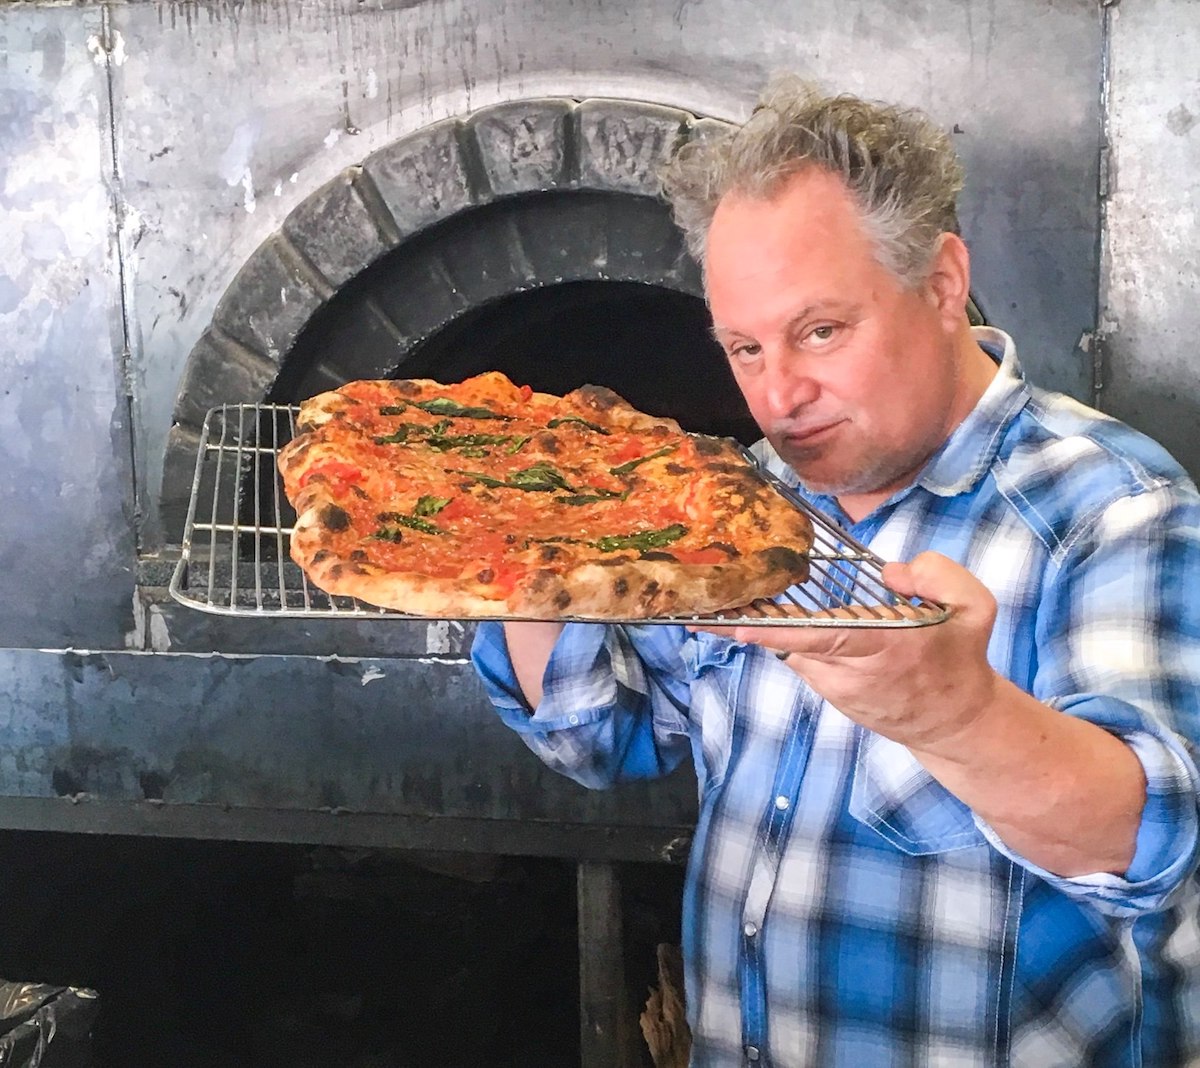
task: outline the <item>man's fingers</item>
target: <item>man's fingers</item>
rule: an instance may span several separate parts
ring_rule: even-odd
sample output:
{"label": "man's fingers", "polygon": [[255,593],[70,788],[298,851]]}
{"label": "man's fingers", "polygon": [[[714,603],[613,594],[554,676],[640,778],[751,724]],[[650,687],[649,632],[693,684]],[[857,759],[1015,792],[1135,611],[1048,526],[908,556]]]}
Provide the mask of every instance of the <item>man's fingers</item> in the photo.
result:
{"label": "man's fingers", "polygon": [[995,600],[989,590],[968,570],[940,553],[925,551],[907,563],[889,563],[884,566],[882,574],[885,583],[898,594],[907,597],[921,597],[947,606],[957,614],[984,617],[992,615],[995,610]]}

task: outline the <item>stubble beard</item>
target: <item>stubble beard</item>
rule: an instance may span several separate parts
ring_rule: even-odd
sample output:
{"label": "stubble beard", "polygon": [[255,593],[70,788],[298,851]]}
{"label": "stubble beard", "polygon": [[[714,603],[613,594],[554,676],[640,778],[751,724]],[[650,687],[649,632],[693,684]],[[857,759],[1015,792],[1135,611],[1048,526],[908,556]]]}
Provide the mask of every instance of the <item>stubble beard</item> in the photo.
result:
{"label": "stubble beard", "polygon": [[789,446],[782,438],[770,441],[777,453],[796,473],[805,489],[812,493],[835,497],[876,493],[893,486],[898,489],[901,482],[910,482],[932,453],[922,450],[920,455],[900,457],[879,454],[867,456],[851,470],[831,474],[822,478],[819,473],[821,462],[834,447]]}

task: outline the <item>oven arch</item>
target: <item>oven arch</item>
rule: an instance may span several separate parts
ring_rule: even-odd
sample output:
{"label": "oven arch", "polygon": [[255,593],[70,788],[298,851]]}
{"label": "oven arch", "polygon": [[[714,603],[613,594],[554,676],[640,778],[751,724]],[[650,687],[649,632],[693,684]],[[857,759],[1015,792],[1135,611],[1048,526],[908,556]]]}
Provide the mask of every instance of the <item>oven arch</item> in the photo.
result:
{"label": "oven arch", "polygon": [[[700,276],[658,196],[658,170],[681,143],[726,127],[727,123],[674,108],[633,100],[540,98],[504,103],[434,124],[402,138],[342,172],[300,203],[247,260],[217,303],[212,320],[188,356],[180,382],[164,462],[160,515],[169,540],[181,536],[203,416],[215,404],[297,399],[351,378],[394,375],[405,355],[474,307],[524,291],[567,284],[605,281],[635,283],[700,299]],[[409,303],[414,321],[398,321],[370,295],[362,300],[365,359],[317,360],[301,341],[333,303],[352,300],[362,279],[385,260],[407,261],[418,278],[423,245],[433,249],[425,259],[427,292]],[[475,226],[507,228],[510,236],[500,247],[507,260],[475,278],[476,292],[464,290],[467,278],[453,278],[435,244],[449,230],[468,237]],[[538,241],[539,222],[550,225],[554,239]],[[563,239],[579,240],[564,253]]]}

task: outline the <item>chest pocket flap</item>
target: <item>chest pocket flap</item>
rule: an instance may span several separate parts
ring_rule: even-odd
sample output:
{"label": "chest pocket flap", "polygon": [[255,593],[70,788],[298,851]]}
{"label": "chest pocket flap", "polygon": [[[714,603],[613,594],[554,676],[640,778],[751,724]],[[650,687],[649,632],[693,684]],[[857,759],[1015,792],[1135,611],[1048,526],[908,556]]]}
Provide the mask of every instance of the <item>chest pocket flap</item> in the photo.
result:
{"label": "chest pocket flap", "polygon": [[723,780],[728,767],[732,746],[736,698],[745,660],[743,645],[702,631],[695,633],[682,650],[684,661],[693,676],[691,688],[689,716],[693,725],[693,752],[702,789],[717,787]]}
{"label": "chest pocket flap", "polygon": [[861,823],[869,827],[897,848],[910,855],[924,855],[983,845],[987,841],[976,825],[971,810],[936,781],[905,746],[864,730],[860,738],[850,801],[850,814]]}

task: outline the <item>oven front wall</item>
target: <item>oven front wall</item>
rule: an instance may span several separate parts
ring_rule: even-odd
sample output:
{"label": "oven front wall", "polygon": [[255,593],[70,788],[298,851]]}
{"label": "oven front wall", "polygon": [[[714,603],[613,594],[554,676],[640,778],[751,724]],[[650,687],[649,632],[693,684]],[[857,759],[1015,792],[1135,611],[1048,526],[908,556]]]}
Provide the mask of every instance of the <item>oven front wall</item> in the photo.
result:
{"label": "oven front wall", "polygon": [[[15,683],[0,701],[0,797],[19,826],[54,826],[68,810],[40,803],[82,797],[127,805],[99,827],[159,830],[172,801],[193,829],[231,805],[246,828],[261,811],[431,814],[633,827],[655,806],[663,833],[689,819],[690,784],[679,781],[661,794],[594,799],[527,767],[532,760],[491,717],[463,659],[470,631],[453,624],[342,624],[212,620],[138,589],[161,580],[175,538],[158,519],[164,456],[184,365],[240,267],[304,200],[345,169],[430,124],[506,101],[563,97],[634,100],[736,121],[770,72],[792,68],[832,88],[919,105],[952,131],[969,173],[961,220],[973,254],[975,292],[990,321],[1015,333],[1031,377],[1138,422],[1200,470],[1190,349],[1200,311],[1180,298],[1196,285],[1196,261],[1169,237],[1198,186],[1197,77],[1185,60],[1165,58],[1154,43],[1173,33],[1195,43],[1195,16],[1168,0],[1125,7],[1082,0],[855,0],[766,5],[748,0],[575,0],[485,0],[46,4],[0,4],[0,371],[0,478],[5,489],[0,528],[0,668]],[[416,710],[402,732],[388,723],[396,708]],[[287,691],[288,715],[261,697]],[[1114,77],[1104,111],[1106,50]],[[420,775],[446,782],[436,797]],[[445,707],[470,709],[448,722]]]}

